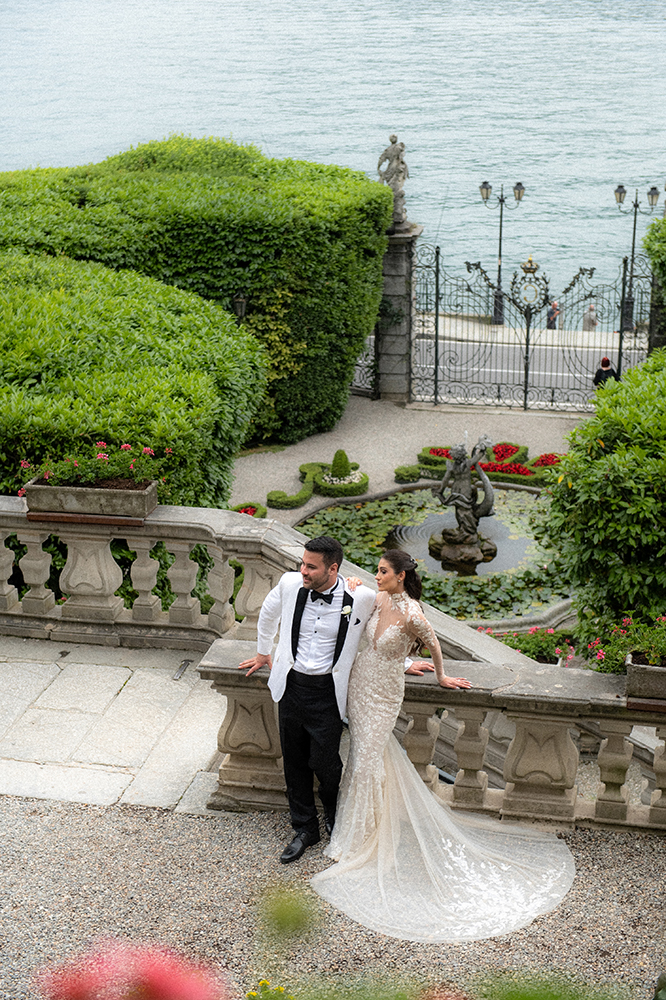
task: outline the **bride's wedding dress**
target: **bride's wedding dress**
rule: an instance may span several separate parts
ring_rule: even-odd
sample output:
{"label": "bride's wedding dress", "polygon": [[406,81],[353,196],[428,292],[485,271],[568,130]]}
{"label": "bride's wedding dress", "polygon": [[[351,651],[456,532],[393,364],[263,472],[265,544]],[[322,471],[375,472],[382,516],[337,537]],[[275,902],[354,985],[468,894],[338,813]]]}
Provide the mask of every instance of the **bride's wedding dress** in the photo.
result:
{"label": "bride's wedding dress", "polygon": [[341,786],[333,834],[327,853],[338,862],[311,879],[317,893],[356,921],[373,930],[402,939],[425,942],[469,941],[511,932],[556,907],[570,887],[574,876],[574,861],[565,843],[550,833],[504,824],[471,814],[454,813],[427,788],[392,733],[404,695],[404,660],[416,638],[432,649],[436,638],[418,603],[404,594],[381,593],[367,627],[367,645],[358,655],[350,677],[348,703],[351,747]]}

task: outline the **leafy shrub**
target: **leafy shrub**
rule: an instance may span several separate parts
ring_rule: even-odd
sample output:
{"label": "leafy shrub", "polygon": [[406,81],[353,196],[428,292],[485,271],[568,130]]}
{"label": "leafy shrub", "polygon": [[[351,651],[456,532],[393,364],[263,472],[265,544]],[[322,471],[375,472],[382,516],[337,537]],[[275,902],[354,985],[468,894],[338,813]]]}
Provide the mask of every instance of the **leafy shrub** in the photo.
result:
{"label": "leafy shrub", "polygon": [[[358,172],[334,166],[265,159],[257,149],[214,138],[194,139],[172,135],[167,141],[146,143],[97,164],[68,169],[44,169],[0,174],[3,210],[0,222],[0,247],[17,246],[35,252],[97,261],[115,269],[128,268],[215,301],[228,310],[238,292],[247,296],[246,330],[265,345],[270,361],[268,394],[257,412],[250,434],[256,439],[273,435],[286,443],[332,428],[344,410],[356,359],[374,325],[382,292],[382,262],[392,205],[391,192]],[[255,380],[255,396],[264,392],[261,380]]]}
{"label": "leafy shrub", "polygon": [[229,509],[233,511],[247,514],[258,519],[265,518],[267,514],[267,510],[266,507],[258,503],[252,502],[241,503]]}
{"label": "leafy shrub", "polygon": [[335,478],[344,478],[350,476],[352,469],[347,454],[343,449],[339,449],[335,453],[330,470],[330,475]]}
{"label": "leafy shrub", "polygon": [[276,509],[294,509],[303,505],[311,498],[314,488],[314,475],[324,470],[328,470],[329,466],[318,463],[305,463],[299,467],[300,478],[304,485],[299,492],[293,495],[288,495],[283,491],[270,491],[267,496],[267,506]]}
{"label": "leafy shrub", "polygon": [[418,480],[422,478],[421,470],[419,465],[410,465],[406,466],[398,466],[394,471],[394,476],[395,482],[408,484],[418,482]]}
{"label": "leafy shrub", "polygon": [[[328,473],[324,470],[315,474],[314,479],[314,489],[316,493],[329,497],[347,497],[360,496],[368,491],[369,479],[368,475],[364,473],[360,474],[360,478],[356,482],[338,483],[331,483],[326,481],[326,476],[333,473]],[[352,463],[351,470],[358,469],[358,463]]]}
{"label": "leafy shrub", "polygon": [[480,627],[478,631],[485,631],[496,639],[539,662],[548,663],[556,663],[562,656],[567,666],[576,653],[571,643],[571,633],[551,628],[545,628],[534,626],[526,632],[518,632],[502,633]]}
{"label": "leafy shrub", "polygon": [[0,255],[0,492],[14,493],[24,480],[19,458],[38,466],[46,459],[62,459],[103,438],[113,448],[125,443],[149,442],[157,454],[171,448],[170,477],[172,503],[219,507],[229,495],[234,454],[243,441],[266,376],[262,349],[216,305],[131,272],[115,273],[102,266],[62,258],[33,257],[12,251]]}
{"label": "leafy shrub", "polygon": [[565,571],[576,590],[579,608],[589,607],[594,614],[617,620],[630,607],[642,618],[659,614],[666,605],[666,351],[659,350],[641,365],[626,372],[621,383],[610,384],[594,398],[596,413],[570,435],[570,451],[554,469],[543,471],[551,483],[552,500],[547,520],[540,526],[541,537],[559,550]]}

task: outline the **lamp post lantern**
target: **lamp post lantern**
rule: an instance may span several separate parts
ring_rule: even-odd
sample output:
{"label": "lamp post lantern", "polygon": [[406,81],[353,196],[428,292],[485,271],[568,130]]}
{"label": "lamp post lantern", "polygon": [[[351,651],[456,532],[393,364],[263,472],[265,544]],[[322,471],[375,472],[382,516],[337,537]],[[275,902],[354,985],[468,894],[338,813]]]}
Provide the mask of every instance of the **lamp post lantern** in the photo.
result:
{"label": "lamp post lantern", "polygon": [[637,214],[651,215],[658,202],[659,192],[656,186],[652,185],[647,192],[649,211],[640,210],[640,203],[638,199],[638,188],[635,192],[635,199],[632,205],[632,210],[626,210],[622,208],[627,192],[623,185],[619,184],[614,193],[619,211],[628,215],[633,213],[633,225],[632,242],[627,291],[624,308],[620,323],[620,350],[625,329],[633,329],[634,297],[633,289],[637,219]]}
{"label": "lamp post lantern", "polygon": [[[501,273],[502,267],[502,251],[503,219],[504,207],[508,200],[503,193],[503,184],[499,196],[495,196],[496,204],[491,206],[490,202],[492,187],[488,181],[484,181],[479,188],[483,202],[487,208],[499,208],[499,239],[497,284],[494,296],[492,324],[497,325],[504,325],[504,304]],[[515,202],[514,206],[508,205],[507,207],[517,208],[522,200],[525,190],[523,183],[517,182],[513,188]]]}
{"label": "lamp post lantern", "polygon": [[237,326],[241,325],[246,313],[247,303],[247,298],[243,293],[239,293],[233,297],[233,306],[236,316]]}

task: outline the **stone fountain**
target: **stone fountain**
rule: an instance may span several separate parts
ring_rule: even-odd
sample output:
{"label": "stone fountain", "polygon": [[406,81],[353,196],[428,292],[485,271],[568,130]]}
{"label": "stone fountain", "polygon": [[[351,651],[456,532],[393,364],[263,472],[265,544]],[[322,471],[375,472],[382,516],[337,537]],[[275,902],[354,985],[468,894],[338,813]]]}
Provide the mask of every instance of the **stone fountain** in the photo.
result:
{"label": "stone fountain", "polygon": [[[453,506],[457,524],[456,528],[447,528],[430,536],[428,548],[431,556],[441,561],[443,569],[455,570],[462,575],[472,575],[479,563],[491,561],[497,554],[497,546],[478,531],[481,517],[493,516],[494,491],[488,478],[480,466],[493,442],[486,436],[481,436],[468,457],[466,445],[462,443],[450,448],[451,460],[447,460],[447,468],[439,490],[432,490],[444,506]],[[472,484],[472,470],[479,476],[483,493],[480,500],[478,487]]]}

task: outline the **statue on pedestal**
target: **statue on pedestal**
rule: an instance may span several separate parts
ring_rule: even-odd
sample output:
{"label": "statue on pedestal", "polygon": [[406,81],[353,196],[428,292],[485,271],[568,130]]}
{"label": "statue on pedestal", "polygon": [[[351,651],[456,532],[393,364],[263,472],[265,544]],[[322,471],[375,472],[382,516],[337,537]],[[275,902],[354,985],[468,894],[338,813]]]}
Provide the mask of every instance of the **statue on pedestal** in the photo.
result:
{"label": "statue on pedestal", "polygon": [[[388,184],[392,188],[394,199],[393,223],[398,225],[406,221],[405,195],[403,189],[405,180],[409,177],[409,171],[404,158],[405,144],[397,141],[397,135],[389,136],[390,144],[379,157],[377,170],[380,178],[380,182]],[[384,170],[380,169],[386,164]]]}
{"label": "statue on pedestal", "polygon": [[[434,493],[444,505],[454,507],[458,529],[444,529],[441,533],[432,535],[429,541],[430,556],[441,560],[443,567],[472,572],[478,563],[491,561],[497,553],[496,545],[478,533],[479,519],[493,515],[494,490],[479,463],[485,459],[487,449],[492,443],[489,437],[481,436],[468,458],[465,444],[459,444],[451,449],[451,461],[447,461],[447,469],[439,489]],[[479,502],[478,489],[471,481],[473,468],[480,478],[483,490],[483,499]]]}

